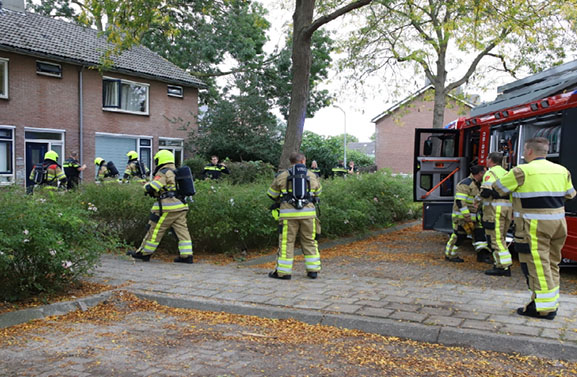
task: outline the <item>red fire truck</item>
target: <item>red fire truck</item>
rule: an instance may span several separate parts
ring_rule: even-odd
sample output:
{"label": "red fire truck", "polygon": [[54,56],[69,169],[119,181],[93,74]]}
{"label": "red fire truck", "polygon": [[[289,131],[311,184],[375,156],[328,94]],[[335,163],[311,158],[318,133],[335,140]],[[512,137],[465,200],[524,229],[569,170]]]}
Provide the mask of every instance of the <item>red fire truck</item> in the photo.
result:
{"label": "red fire truck", "polygon": [[[468,175],[469,167],[478,164],[485,165],[488,154],[494,151],[501,151],[505,157],[505,167],[509,169],[523,162],[523,151],[524,141],[533,137],[546,137],[550,142],[550,149],[547,158],[566,167],[571,172],[575,185],[577,174],[577,89],[566,93],[555,95],[508,107],[496,106],[497,110],[466,118],[460,118],[445,129],[417,129],[415,137],[414,182],[414,200],[423,202],[423,228],[448,232],[452,232],[451,221],[452,205],[456,184]],[[563,265],[577,265],[577,199],[566,202],[566,216],[568,227],[568,236],[563,252]]]}

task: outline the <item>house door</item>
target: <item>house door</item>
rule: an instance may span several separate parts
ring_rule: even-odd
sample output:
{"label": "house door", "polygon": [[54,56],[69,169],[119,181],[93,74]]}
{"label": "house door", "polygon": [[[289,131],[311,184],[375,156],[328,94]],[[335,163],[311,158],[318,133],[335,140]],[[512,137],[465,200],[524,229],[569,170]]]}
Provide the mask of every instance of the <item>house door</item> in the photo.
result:
{"label": "house door", "polygon": [[29,179],[30,172],[31,172],[34,165],[43,161],[45,153],[49,150],[49,143],[33,142],[26,142],[26,187],[32,186],[35,183]]}

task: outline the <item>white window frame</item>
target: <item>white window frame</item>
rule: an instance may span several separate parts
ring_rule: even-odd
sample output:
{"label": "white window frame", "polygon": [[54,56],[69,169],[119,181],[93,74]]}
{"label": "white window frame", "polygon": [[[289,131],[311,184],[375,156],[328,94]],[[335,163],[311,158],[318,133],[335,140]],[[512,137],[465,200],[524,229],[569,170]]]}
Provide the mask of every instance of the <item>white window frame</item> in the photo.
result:
{"label": "white window frame", "polygon": [[[106,76],[102,76],[102,110],[105,111],[124,113],[147,116],[149,115],[150,101],[150,84],[134,81],[112,77]],[[115,81],[119,82],[119,86],[120,88],[118,92],[119,100],[119,106],[122,106],[122,84],[135,85],[142,86],[146,88],[146,108],[144,112],[127,110],[117,107],[104,107],[104,80]]]}
{"label": "white window frame", "polygon": [[[65,148],[66,130],[60,129],[41,128],[29,127],[25,127],[24,130],[24,151],[26,151],[26,143],[30,142],[33,143],[48,143],[48,149],[51,150],[54,145],[61,146],[62,156],[59,156],[59,160],[58,163],[61,164],[65,159]],[[30,139],[26,138],[26,132],[37,132],[48,133],[61,134],[61,140],[47,139]]]}
{"label": "white window frame", "polygon": [[[178,165],[182,165],[184,158],[184,139],[180,138],[159,137],[159,150],[167,150],[171,151],[176,157],[176,152],[178,149],[181,153],[181,159],[178,163]],[[178,141],[182,143],[181,146],[161,146],[161,141]]]}
{"label": "white window frame", "polygon": [[[167,95],[171,97],[182,98],[184,97],[184,89],[182,86],[172,85],[167,85]],[[180,94],[172,93],[171,94],[171,89],[175,89],[180,90]]]}
{"label": "white window frame", "polygon": [[0,173],[0,177],[7,177],[9,178],[8,182],[0,181],[0,186],[10,185],[15,183],[15,170],[16,172],[15,165],[15,131],[16,127],[7,125],[0,125],[0,129],[7,129],[12,130],[11,139],[0,139],[2,141],[7,141],[11,142],[11,159],[12,173]]}
{"label": "white window frame", "polygon": [[[62,65],[57,63],[47,61],[37,60],[36,61],[36,73],[39,75],[53,77],[58,78],[62,78]],[[60,73],[57,74],[55,73],[44,72],[38,71],[38,63],[53,66],[55,66],[59,68]]]}
{"label": "white window frame", "polygon": [[[0,56],[0,63],[5,63],[3,64],[4,74],[4,78],[3,82],[0,82],[0,86],[3,86],[5,89],[5,94],[0,94],[0,99],[8,99],[9,97],[8,73],[9,59],[7,58],[1,58]],[[1,66],[0,69],[2,69]]]}

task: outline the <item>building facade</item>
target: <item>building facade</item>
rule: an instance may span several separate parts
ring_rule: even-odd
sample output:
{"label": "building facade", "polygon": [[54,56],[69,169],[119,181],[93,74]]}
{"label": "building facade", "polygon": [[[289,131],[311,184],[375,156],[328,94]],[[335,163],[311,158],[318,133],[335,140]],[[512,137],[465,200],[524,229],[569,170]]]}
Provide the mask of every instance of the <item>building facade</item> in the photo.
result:
{"label": "building facade", "polygon": [[[375,162],[378,169],[389,168],[393,173],[402,174],[413,174],[414,137],[416,128],[431,128],[433,122],[434,94],[432,85],[429,85],[394,105],[372,119],[375,124]],[[455,120],[459,117],[468,116],[472,105],[448,95],[444,118],[446,122]]]}
{"label": "building facade", "polygon": [[[93,181],[95,173],[94,158],[101,157],[116,164],[122,172],[127,161],[126,152],[135,149],[148,167],[152,169],[152,155],[161,148],[173,150],[178,163],[184,159],[184,142],[190,130],[195,128],[198,109],[198,91],[204,84],[176,66],[142,46],[135,47],[116,58],[110,68],[102,72],[95,68],[108,45],[96,32],[67,22],[25,12],[17,7],[0,9],[0,184],[25,184],[33,165],[42,160],[45,152],[51,149],[59,154],[61,162],[75,152],[88,167],[83,173],[83,181]],[[175,123],[174,118],[188,121],[188,128]]]}

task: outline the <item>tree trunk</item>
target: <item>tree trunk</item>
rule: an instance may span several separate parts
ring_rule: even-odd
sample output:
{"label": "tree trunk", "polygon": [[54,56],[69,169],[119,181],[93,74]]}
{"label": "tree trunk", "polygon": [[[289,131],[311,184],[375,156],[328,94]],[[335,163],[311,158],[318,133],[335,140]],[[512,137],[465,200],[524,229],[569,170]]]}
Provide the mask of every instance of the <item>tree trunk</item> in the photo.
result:
{"label": "tree trunk", "polygon": [[289,157],[292,152],[298,151],[301,144],[309,93],[309,83],[310,71],[312,60],[311,43],[312,35],[309,31],[309,27],[312,23],[315,0],[297,0],[293,17],[293,24],[292,69],[292,86],[288,120],[283,149],[279,165],[280,170],[290,166]]}
{"label": "tree trunk", "polygon": [[446,44],[441,43],[438,53],[438,59],[436,63],[436,75],[434,78],[433,82],[435,93],[433,119],[433,128],[442,128],[444,125],[444,116],[446,104],[446,97],[447,93],[445,86],[447,78],[446,65]]}

